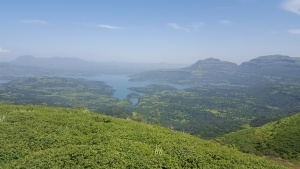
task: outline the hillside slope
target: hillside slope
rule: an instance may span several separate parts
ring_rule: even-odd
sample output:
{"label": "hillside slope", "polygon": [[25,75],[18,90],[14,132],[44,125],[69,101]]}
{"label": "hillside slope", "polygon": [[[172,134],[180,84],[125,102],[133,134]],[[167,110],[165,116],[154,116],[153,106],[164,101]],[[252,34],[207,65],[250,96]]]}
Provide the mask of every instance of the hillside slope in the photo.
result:
{"label": "hillside slope", "polygon": [[225,61],[222,61],[218,59],[210,58],[198,61],[192,65],[184,68],[178,69],[173,69],[155,70],[144,72],[131,76],[131,81],[166,81],[172,83],[179,84],[204,86],[209,86],[213,85],[220,84],[247,86],[255,86],[269,85],[275,82],[287,81],[296,82],[300,81],[299,73],[300,69],[300,57],[293,57],[278,55],[269,55],[267,56],[261,56],[246,62],[245,62],[238,66],[237,64]]}
{"label": "hillside slope", "polygon": [[85,109],[73,109],[51,108],[39,106],[22,106],[0,105],[0,165],[4,168],[111,168],[232,168],[273,168],[285,168],[262,158],[251,155],[240,153],[235,149],[223,146],[188,135],[184,133],[172,131],[161,127],[134,122],[130,120],[123,120],[92,113]]}
{"label": "hillside slope", "polygon": [[209,59],[200,60],[190,66],[184,68],[174,69],[169,69],[153,70],[130,76],[132,81],[163,81],[177,84],[194,85],[199,85],[217,83],[226,83],[233,73],[237,70],[238,66],[237,64],[216,59],[212,58],[207,58]]}
{"label": "hillside slope", "polygon": [[295,79],[299,80],[299,76],[298,72],[300,71],[300,58],[298,57],[292,57],[280,55],[269,55],[267,56],[261,56],[259,57],[243,63],[239,66],[238,73],[242,73],[253,74],[263,76],[272,76],[279,77],[287,79],[289,78],[294,80]]}
{"label": "hillside slope", "polygon": [[258,128],[252,128],[228,134],[216,140],[224,144],[233,144],[237,146],[241,151],[251,153],[267,155],[271,156],[280,157],[284,159],[289,160],[293,162],[300,163],[300,126],[299,128],[300,120],[300,113],[296,114],[296,115],[279,120],[275,122],[270,123]]}

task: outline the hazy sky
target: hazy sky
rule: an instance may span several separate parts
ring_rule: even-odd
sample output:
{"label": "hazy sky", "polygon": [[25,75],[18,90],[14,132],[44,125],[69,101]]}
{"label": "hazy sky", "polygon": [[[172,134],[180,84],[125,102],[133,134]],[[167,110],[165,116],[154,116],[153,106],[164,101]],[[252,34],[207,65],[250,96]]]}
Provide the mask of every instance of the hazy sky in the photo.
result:
{"label": "hazy sky", "polygon": [[158,62],[181,63],[193,63],[200,59],[211,57],[233,62],[240,63],[262,55],[279,54],[300,57],[300,0],[0,0],[0,61],[6,61],[11,60],[21,55],[32,55],[38,57],[51,57],[55,56],[68,57],[79,57],[87,60],[133,62]]}

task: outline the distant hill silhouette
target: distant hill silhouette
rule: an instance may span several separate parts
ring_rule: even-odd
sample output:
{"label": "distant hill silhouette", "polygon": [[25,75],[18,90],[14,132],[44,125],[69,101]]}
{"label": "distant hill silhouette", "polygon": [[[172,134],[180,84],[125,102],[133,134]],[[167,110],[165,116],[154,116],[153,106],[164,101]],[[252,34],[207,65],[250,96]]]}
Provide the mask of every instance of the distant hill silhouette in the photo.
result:
{"label": "distant hill silhouette", "polygon": [[190,66],[185,68],[187,70],[196,71],[194,70],[211,71],[223,73],[231,73],[236,71],[238,67],[238,65],[234,63],[225,61],[222,61],[218,59],[212,58],[207,58],[209,59],[200,60],[198,61],[194,64]]}
{"label": "distant hill silhouette", "polygon": [[87,61],[79,58],[71,57],[62,57],[40,58],[28,55],[24,55],[26,56],[21,56],[10,62],[12,64],[17,65],[28,66],[32,66],[49,69],[55,70],[64,71],[75,73],[96,74],[112,73],[121,74],[129,74],[136,73],[148,70],[164,68],[171,68],[183,66],[182,65],[163,63],[152,63],[154,64],[148,63],[134,63],[112,62],[103,62]]}
{"label": "distant hill silhouette", "polygon": [[280,55],[271,55],[267,56],[262,56],[251,60],[247,62],[242,63],[239,67],[237,72],[240,73],[253,74],[261,76],[271,76],[280,77],[285,79],[290,78],[295,78],[300,79],[299,73],[300,71],[300,58]]}
{"label": "distant hill silhouette", "polygon": [[154,80],[167,81],[172,83],[187,84],[191,84],[208,85],[217,83],[222,84],[247,85],[260,85],[264,83],[269,83],[277,80],[300,81],[300,75],[299,77],[300,67],[300,58],[278,55],[272,55],[268,56],[262,56],[243,63],[239,66],[234,63],[212,58],[197,61],[196,63],[190,66],[182,68],[176,69],[166,69],[149,71],[134,75],[131,80],[136,81],[143,81],[147,80],[150,81]]}

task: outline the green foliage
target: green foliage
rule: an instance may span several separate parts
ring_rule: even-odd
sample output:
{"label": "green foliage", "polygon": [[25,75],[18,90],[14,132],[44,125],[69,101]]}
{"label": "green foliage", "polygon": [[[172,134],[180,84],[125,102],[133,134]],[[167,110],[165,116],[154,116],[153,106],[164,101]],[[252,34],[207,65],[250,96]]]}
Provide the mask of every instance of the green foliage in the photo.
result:
{"label": "green foliage", "polygon": [[146,122],[142,115],[141,115],[136,112],[132,112],[132,116],[131,119],[137,121],[137,122],[141,122],[146,123]]}
{"label": "green foliage", "polygon": [[70,107],[72,108],[80,106],[83,107],[87,107],[92,110],[95,111],[100,108],[105,110],[110,109],[121,107],[126,107],[130,105],[130,102],[126,100],[121,101],[115,98],[111,97],[114,91],[111,87],[106,85],[104,82],[94,81],[90,81],[82,79],[78,79],[55,77],[29,77],[31,78],[26,78],[12,81],[8,83],[4,84],[2,90],[0,90],[0,103],[27,104],[35,104],[53,106],[66,107]]}
{"label": "green foliage", "polygon": [[284,167],[273,163],[263,158],[252,155],[244,154],[233,148],[222,146],[218,144],[200,139],[190,135],[174,131],[158,126],[139,123],[129,120],[115,118],[93,113],[81,108],[75,109],[52,108],[40,106],[22,106],[0,105],[0,116],[6,115],[5,122],[0,122],[0,164],[1,168],[173,168],[235,168],[239,169],[248,168],[258,169],[265,168],[279,169]]}
{"label": "green foliage", "polygon": [[280,157],[284,159],[289,160],[293,162],[300,163],[300,126],[299,128],[300,120],[300,113],[296,114],[296,115],[279,120],[268,124],[258,128],[252,128],[240,131],[234,133],[230,133],[220,138],[215,139],[224,144],[233,144],[241,150],[241,151],[260,155],[265,155],[277,157]]}
{"label": "green foliage", "polygon": [[174,83],[179,84],[185,84],[189,85],[194,84],[207,84],[226,83],[227,79],[231,77],[233,72],[237,70],[238,66],[237,64],[219,60],[213,58],[209,58],[204,60],[200,60],[194,64],[186,68],[174,69],[153,70],[134,75],[131,80],[134,81],[148,81],[146,80],[155,81],[162,81]]}
{"label": "green foliage", "polygon": [[[300,87],[299,83],[289,82],[274,83],[274,85],[259,87],[245,87],[216,85],[209,87],[201,87],[178,90],[176,88],[166,85],[150,85],[146,87],[138,88],[131,88],[132,90],[147,94],[142,96],[130,95],[129,98],[134,97],[139,99],[139,103],[134,106],[130,106],[129,99],[120,100],[112,97],[113,89],[102,82],[91,81],[80,79],[63,78],[53,77],[30,77],[3,84],[0,89],[0,103],[15,104],[23,104],[44,105],[73,108],[78,107],[85,107],[93,111],[100,113],[122,118],[131,118],[137,121],[163,125],[169,128],[185,132],[208,139],[224,135],[224,134],[242,129],[249,124],[253,126],[260,126],[269,122],[289,115],[289,112],[294,112],[300,110]],[[131,112],[138,112],[138,115],[133,117]],[[0,120],[1,121],[6,120],[4,115]]]}
{"label": "green foliage", "polygon": [[300,59],[286,56],[276,55],[259,57],[239,65],[210,58],[211,59],[200,60],[191,66],[184,68],[148,71],[132,76],[131,80],[148,81],[154,80],[181,84],[190,85],[191,88],[180,90],[171,89],[155,86],[150,86],[143,88],[131,88],[134,90],[148,95],[140,98],[139,103],[134,107],[134,111],[140,112],[148,122],[157,123],[176,130],[185,131],[198,136],[208,139],[223,135],[230,132],[239,130],[248,125],[257,127],[290,115],[294,112],[300,110],[300,78],[299,74],[300,68]]}
{"label": "green foliage", "polygon": [[182,90],[178,90],[161,86],[155,85],[131,89],[136,91],[148,94],[140,98],[139,102],[136,106],[132,107],[133,111],[139,112],[144,118],[149,123],[161,124],[166,127],[181,131],[185,131],[191,134],[199,136],[208,139],[224,135],[224,134],[242,129],[249,124],[257,126],[265,124],[273,120],[273,117],[285,117],[291,113],[288,112],[294,112],[300,110],[300,100],[296,96],[300,97],[297,93],[300,85],[297,83],[293,83],[293,88],[288,88],[288,83],[282,83],[274,87],[270,86],[258,87],[210,87],[205,87],[190,88]]}
{"label": "green foliage", "polygon": [[174,83],[178,84],[197,85],[201,86],[205,85],[212,86],[210,85],[249,86],[258,86],[267,85],[272,82],[293,81],[300,82],[299,74],[300,68],[300,59],[292,57],[286,56],[276,55],[270,56],[264,56],[253,59],[238,66],[237,64],[216,59],[210,58],[198,61],[194,64],[185,68],[176,69],[172,69],[156,70],[144,72],[134,75],[131,80],[136,81],[162,81]]}

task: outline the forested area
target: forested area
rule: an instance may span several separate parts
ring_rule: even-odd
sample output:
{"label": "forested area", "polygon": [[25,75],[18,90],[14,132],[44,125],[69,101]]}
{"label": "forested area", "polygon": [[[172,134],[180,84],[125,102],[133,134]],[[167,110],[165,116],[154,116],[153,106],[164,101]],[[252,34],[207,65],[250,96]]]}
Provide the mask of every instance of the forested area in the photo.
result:
{"label": "forested area", "polygon": [[[298,93],[296,83],[294,87],[295,92],[291,95],[287,93],[286,89],[282,87],[288,84],[283,84],[274,88],[275,87],[251,88],[217,88],[191,88],[183,90],[176,90],[172,88],[167,89],[165,86],[161,87],[157,86],[151,86],[144,88],[138,88],[135,90],[140,92],[144,91],[148,94],[140,98],[140,102],[133,109],[138,112],[142,113],[147,121],[160,124],[178,130],[187,132],[205,138],[210,138],[222,135],[229,132],[236,131],[251,125],[256,126],[264,124],[277,119],[276,117],[284,117],[294,114],[292,113],[300,109],[300,100],[294,95]],[[257,120],[262,118],[264,120]],[[287,89],[292,90],[292,88]]]}
{"label": "forested area", "polygon": [[100,109],[108,109],[110,110],[117,107],[121,107],[123,108],[129,106],[130,102],[127,100],[119,100],[115,98],[111,97],[114,91],[111,87],[107,85],[103,82],[95,81],[90,81],[82,79],[73,78],[53,77],[46,77],[38,76],[36,77],[24,78],[6,83],[0,86],[0,102],[3,103],[20,104],[24,105],[29,104],[33,104],[53,106],[64,107],[85,107],[95,111],[95,110]]}
{"label": "forested area", "polygon": [[[129,93],[125,99],[118,99],[113,97],[115,90],[104,82],[87,80],[75,78],[37,76],[18,79],[1,85],[0,88],[0,103],[19,104],[27,105],[32,104],[74,108],[79,107],[83,107],[96,112],[122,118],[132,118],[135,113],[135,120],[147,123],[158,124],[168,128],[192,134],[207,139],[218,137],[230,132],[236,131],[253,126],[260,126],[279,119],[293,115],[300,110],[300,87],[299,78],[295,72],[299,69],[299,59],[285,56],[267,56],[265,57],[260,57],[244,63],[239,66],[232,63],[210,58],[210,59],[201,60],[188,67],[176,69],[149,71],[132,76],[132,80],[136,80],[140,77],[146,79],[162,80],[164,82],[159,81],[155,81],[150,85],[142,87],[130,87],[131,93]],[[179,89],[171,85],[175,83],[191,84]],[[132,106],[131,99],[133,98],[138,99],[138,103]]]}
{"label": "forested area", "polygon": [[[79,107],[83,107],[96,112],[122,118],[132,118],[132,112],[136,112],[139,116],[139,120],[147,123],[158,124],[175,130],[182,131],[207,139],[216,137],[227,133],[245,128],[250,125],[253,126],[260,126],[269,122],[291,115],[298,110],[300,110],[299,90],[300,86],[298,83],[279,83],[275,86],[267,87],[244,87],[230,86],[196,87],[179,90],[172,86],[155,84],[144,87],[135,88],[131,88],[132,92],[136,92],[141,94],[130,94],[127,99],[120,100],[112,97],[114,90],[103,82],[57,77],[32,77],[12,81],[8,83],[4,84],[0,87],[0,97],[1,103],[43,105],[74,108]],[[131,107],[130,97],[139,98],[139,103]]]}

